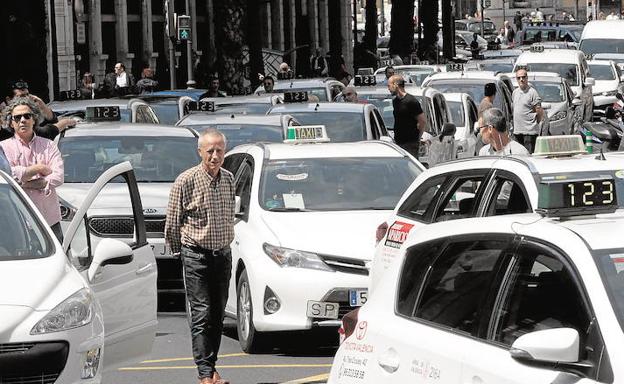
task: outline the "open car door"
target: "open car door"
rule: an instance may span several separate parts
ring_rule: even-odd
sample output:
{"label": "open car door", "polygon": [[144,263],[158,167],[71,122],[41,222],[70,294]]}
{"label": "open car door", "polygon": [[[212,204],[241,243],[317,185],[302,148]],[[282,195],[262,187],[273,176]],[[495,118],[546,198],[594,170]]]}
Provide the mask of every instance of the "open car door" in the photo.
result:
{"label": "open car door", "polygon": [[[141,201],[133,169],[129,162],[123,162],[108,169],[99,177],[88,192],[81,206],[77,211],[66,232],[63,244],[64,251],[89,283],[102,308],[105,333],[105,339],[103,355],[103,367],[107,370],[143,359],[151,350],[157,326],[157,317],[156,262],[153,252],[146,239],[146,233]],[[127,244],[117,239],[97,237],[90,224],[92,219],[89,214],[100,192],[110,182],[127,184],[127,196],[119,196],[119,200],[129,199],[131,208],[125,215],[126,223],[130,217],[134,226],[134,234],[133,243]],[[119,215],[113,216],[105,209],[100,211],[98,219],[119,220]]]}

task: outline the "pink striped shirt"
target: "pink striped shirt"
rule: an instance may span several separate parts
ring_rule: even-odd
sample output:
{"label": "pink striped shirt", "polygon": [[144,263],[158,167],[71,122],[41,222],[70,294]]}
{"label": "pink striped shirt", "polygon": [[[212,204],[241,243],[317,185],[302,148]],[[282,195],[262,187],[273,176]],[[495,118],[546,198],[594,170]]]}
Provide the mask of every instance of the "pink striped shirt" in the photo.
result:
{"label": "pink striped shirt", "polygon": [[[11,167],[13,177],[21,184],[28,181],[40,178],[44,178],[47,182],[46,187],[40,190],[30,189],[24,189],[33,202],[43,215],[49,225],[57,224],[61,219],[59,199],[56,193],[55,188],[63,184],[64,180],[64,166],[62,156],[55,143],[52,141],[35,135],[29,143],[24,142],[18,135],[14,135],[14,137],[0,142],[0,145],[3,149]],[[24,175],[26,168],[36,164],[44,164],[50,167],[52,171],[51,175],[45,176],[37,175],[28,180],[24,180]]]}

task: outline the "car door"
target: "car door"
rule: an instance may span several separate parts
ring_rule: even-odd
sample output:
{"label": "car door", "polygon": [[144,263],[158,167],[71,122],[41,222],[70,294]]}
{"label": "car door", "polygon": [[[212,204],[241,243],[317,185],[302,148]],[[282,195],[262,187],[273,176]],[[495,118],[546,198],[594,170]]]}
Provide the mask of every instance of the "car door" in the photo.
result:
{"label": "car door", "polygon": [[[500,284],[492,288],[494,306],[488,316],[489,322],[476,337],[467,342],[462,370],[462,383],[500,384],[511,384],[532,383],[536,384],[613,382],[608,359],[603,359],[604,345],[600,330],[579,277],[565,256],[554,247],[540,241],[523,238],[504,267],[499,268]],[[580,360],[584,367],[560,366],[524,362],[514,359],[510,353],[514,341],[523,335],[539,330],[544,330],[564,327],[576,329],[580,336]],[[582,377],[599,379],[595,381],[591,379],[582,380]]]}
{"label": "car door", "polygon": [[[90,285],[102,308],[105,333],[103,360],[104,368],[109,369],[140,360],[150,353],[154,339],[157,325],[157,295],[156,286],[157,270],[154,254],[146,239],[146,233],[141,201],[133,169],[129,162],[123,162],[108,169],[97,179],[87,194],[82,205],[77,211],[66,232],[63,247],[71,262],[78,268]],[[90,278],[89,270],[95,254],[101,252],[111,252],[111,247],[100,240],[100,244],[93,244],[89,222],[89,211],[104,187],[111,182],[124,182],[128,187],[128,195],[118,197],[130,199],[134,218],[134,240],[130,245],[132,254],[124,263],[101,266],[96,274]]]}
{"label": "car door", "polygon": [[411,382],[462,383],[462,360],[472,339],[478,335],[484,320],[482,313],[492,310],[489,298],[490,288],[494,283],[499,266],[503,261],[512,242],[513,235],[488,235],[450,236],[407,249],[397,288],[395,307],[395,314],[384,328],[384,337],[375,343],[378,364],[387,372],[386,379],[377,382],[407,383]]}
{"label": "car door", "polygon": [[[240,166],[239,166],[235,175],[235,193],[239,208],[236,214],[234,229],[234,239],[231,245],[233,271],[243,257],[242,242],[244,246],[244,240],[253,229],[249,228],[249,213],[251,201],[251,189],[254,172],[254,161],[252,156],[248,154],[242,154]],[[230,279],[228,302],[226,304],[226,311],[231,314],[236,314],[237,308],[237,304],[236,279]]]}

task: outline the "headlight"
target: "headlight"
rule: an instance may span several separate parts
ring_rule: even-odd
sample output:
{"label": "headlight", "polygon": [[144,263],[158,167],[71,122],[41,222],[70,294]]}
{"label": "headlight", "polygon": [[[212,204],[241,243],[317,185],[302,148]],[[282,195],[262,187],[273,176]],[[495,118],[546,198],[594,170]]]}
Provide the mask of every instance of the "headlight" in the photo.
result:
{"label": "headlight", "polygon": [[94,310],[94,300],[91,292],[85,288],[83,288],[65,300],[51,311],[33,327],[30,333],[32,335],[42,334],[62,331],[83,326],[90,323],[92,321]]}
{"label": "headlight", "polygon": [[60,202],[61,220],[66,221],[70,221],[74,218],[76,211],[76,209],[69,203],[63,199],[60,198],[59,201]]}
{"label": "headlight", "polygon": [[333,269],[323,262],[323,261],[317,254],[285,248],[275,246],[265,243],[263,246],[264,252],[281,267],[288,267],[303,268],[326,271],[333,271]]}
{"label": "headlight", "polygon": [[560,120],[566,118],[567,116],[567,112],[565,111],[559,111],[552,115],[549,119],[552,121]]}

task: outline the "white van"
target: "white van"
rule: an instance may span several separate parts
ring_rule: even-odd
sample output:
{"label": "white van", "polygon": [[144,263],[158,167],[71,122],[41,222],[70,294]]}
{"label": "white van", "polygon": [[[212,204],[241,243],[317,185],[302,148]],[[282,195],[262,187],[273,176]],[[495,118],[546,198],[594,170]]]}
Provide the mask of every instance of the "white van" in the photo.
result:
{"label": "white van", "polygon": [[582,51],[587,55],[592,55],[598,53],[624,53],[624,20],[595,20],[587,23],[582,33],[579,48]]}

